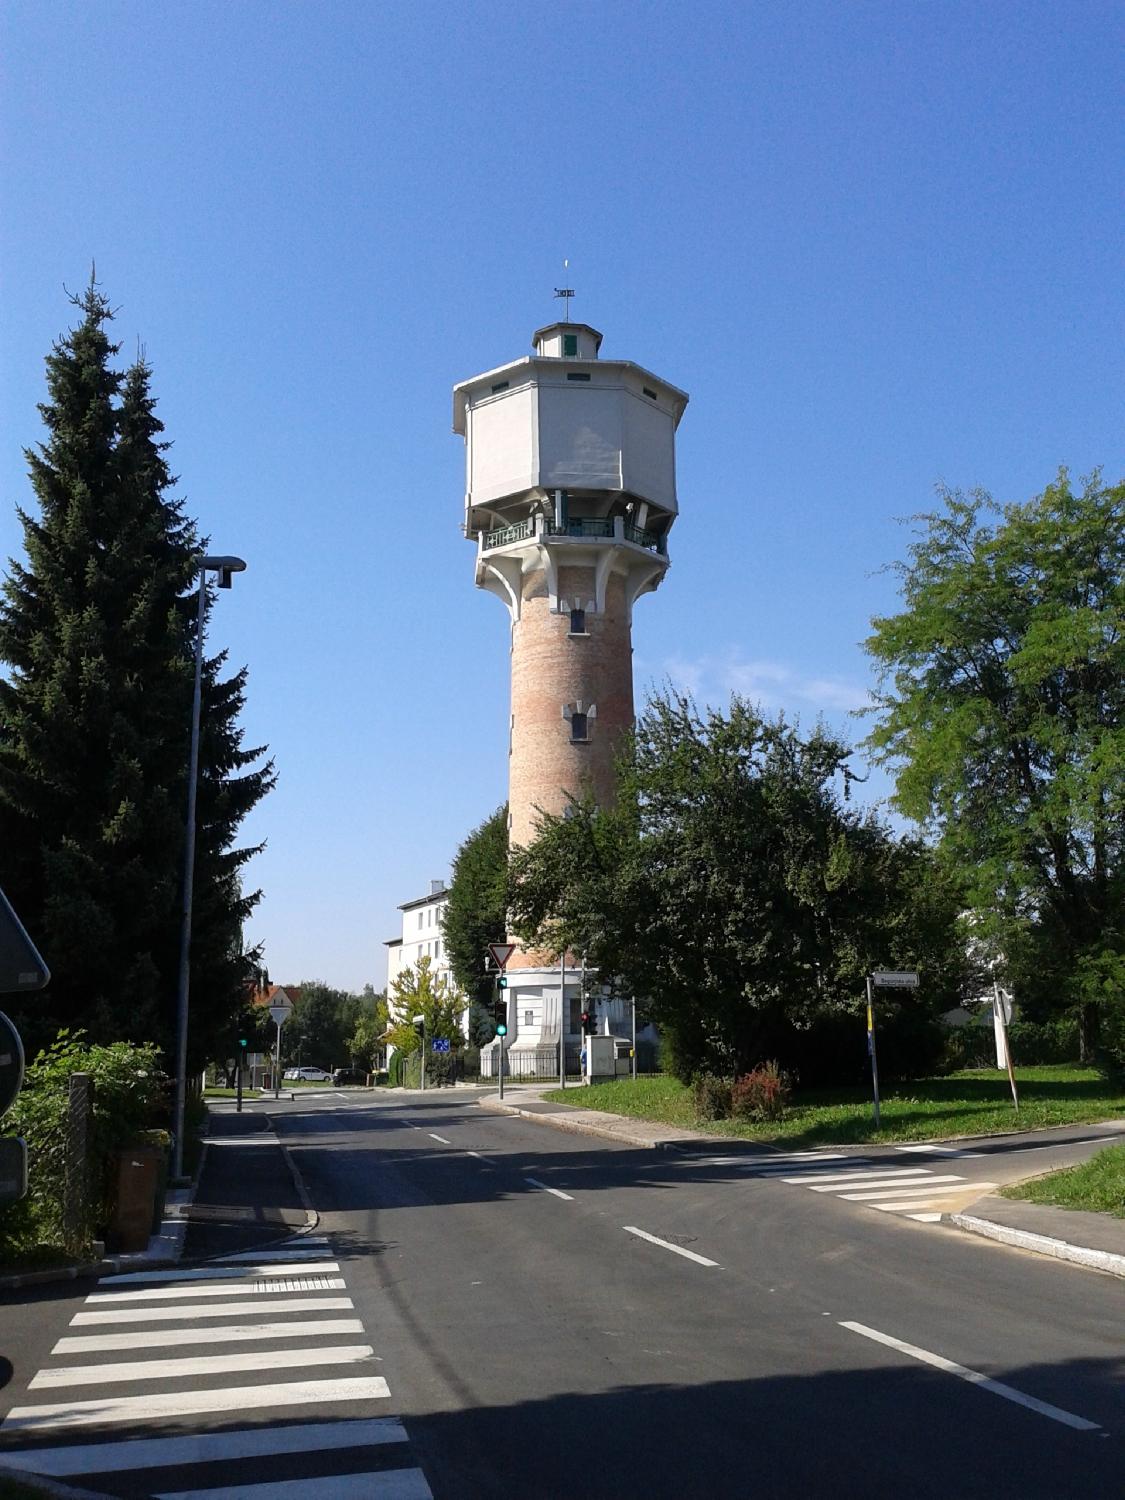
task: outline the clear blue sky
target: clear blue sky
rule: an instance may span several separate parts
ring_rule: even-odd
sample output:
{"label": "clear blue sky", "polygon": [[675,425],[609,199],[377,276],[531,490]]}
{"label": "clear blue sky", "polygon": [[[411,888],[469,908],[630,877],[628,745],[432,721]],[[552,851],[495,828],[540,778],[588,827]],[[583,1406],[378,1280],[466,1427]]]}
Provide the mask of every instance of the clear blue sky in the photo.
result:
{"label": "clear blue sky", "polygon": [[735,687],[770,704],[844,725],[871,681],[859,642],[896,595],[880,566],[902,554],[909,535],[894,520],[928,506],[938,480],[1020,500],[1040,491],[1061,463],[1122,477],[1122,6],[1117,3],[668,3],[150,4],[9,0],[3,9],[2,370],[0,377],[0,558],[20,551],[14,505],[30,501],[21,447],[38,439],[44,354],[71,319],[62,286],[80,287],[95,259],[127,356],[145,345],[187,505],[216,549],[245,555],[250,569],[218,603],[212,638],[250,668],[247,738],[270,745],[281,779],[246,831],[269,845],[251,868],[265,895],[252,925],[275,981],[384,982],[383,940],[398,931],[397,906],[447,870],[458,841],[506,796],[507,620],[496,599],[473,590],[473,547],[462,538],[463,448],[450,431],[450,385],[524,353],[565,278],[579,292],[571,314],[604,330],[604,354],[640,361],[692,394],[677,450],[681,507],[666,584],[636,609],[637,686],[670,677],[719,702]]}

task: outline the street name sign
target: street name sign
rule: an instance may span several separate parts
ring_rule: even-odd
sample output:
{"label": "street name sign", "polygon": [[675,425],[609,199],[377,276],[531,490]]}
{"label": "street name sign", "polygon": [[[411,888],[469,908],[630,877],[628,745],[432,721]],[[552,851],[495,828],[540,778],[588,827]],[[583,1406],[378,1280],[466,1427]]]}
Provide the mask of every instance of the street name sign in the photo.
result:
{"label": "street name sign", "polygon": [[488,951],[499,969],[504,970],[510,958],[515,951],[516,945],[509,943],[494,943],[488,945]]}
{"label": "street name sign", "polygon": [[25,1058],[21,1039],[14,1025],[6,1015],[0,1012],[0,1116],[7,1112],[19,1093],[24,1077]]}
{"label": "street name sign", "polygon": [[875,987],[908,988],[918,987],[919,977],[917,971],[875,971],[872,976]]}
{"label": "street name sign", "polygon": [[48,968],[4,894],[0,889],[0,993],[26,992],[41,989],[48,983],[50,976]]}

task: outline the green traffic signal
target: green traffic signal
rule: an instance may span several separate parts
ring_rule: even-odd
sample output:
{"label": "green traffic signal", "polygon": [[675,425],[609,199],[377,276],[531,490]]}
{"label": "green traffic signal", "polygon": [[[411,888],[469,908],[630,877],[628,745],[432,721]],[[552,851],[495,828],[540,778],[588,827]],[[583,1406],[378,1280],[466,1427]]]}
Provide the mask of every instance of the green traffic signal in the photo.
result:
{"label": "green traffic signal", "polygon": [[507,976],[501,975],[498,982],[501,989],[504,989],[508,987],[508,981]]}
{"label": "green traffic signal", "polygon": [[506,1036],[508,1028],[503,1022],[497,1025],[497,1035],[501,1037]]}

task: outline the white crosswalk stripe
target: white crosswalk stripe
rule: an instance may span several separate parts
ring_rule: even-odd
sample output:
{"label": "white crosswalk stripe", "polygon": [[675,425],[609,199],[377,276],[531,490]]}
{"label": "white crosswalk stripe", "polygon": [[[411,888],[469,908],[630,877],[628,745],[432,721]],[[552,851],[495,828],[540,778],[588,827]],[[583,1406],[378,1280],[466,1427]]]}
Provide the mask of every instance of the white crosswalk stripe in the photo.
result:
{"label": "white crosswalk stripe", "polygon": [[749,1176],[804,1188],[816,1193],[884,1212],[900,1213],[919,1222],[935,1223],[950,1209],[951,1200],[964,1196],[965,1200],[995,1189],[996,1183],[973,1181],[954,1172],[942,1171],[959,1159],[980,1157],[984,1153],[923,1145],[896,1147],[898,1151],[939,1153],[933,1166],[898,1164],[893,1158],[852,1155],[845,1152],[815,1151],[780,1153],[768,1156],[720,1156],[693,1159],[692,1166],[735,1167]]}
{"label": "white crosswalk stripe", "polygon": [[[77,1476],[106,1494],[137,1491],[138,1484],[161,1500],[345,1500],[433,1500],[424,1473],[412,1460],[408,1435],[399,1420],[385,1411],[391,1393],[372,1344],[357,1341],[365,1332],[348,1295],[316,1295],[324,1289],[347,1292],[326,1238],[296,1238],[276,1251],[240,1253],[206,1265],[105,1277],[70,1322],[77,1331],[57,1340],[49,1363],[32,1378],[26,1400],[10,1409],[0,1424],[5,1466],[55,1477]],[[207,1345],[207,1352],[175,1353],[188,1345]],[[308,1317],[311,1312],[349,1313],[343,1317]],[[164,1471],[165,1484],[140,1471]]]}

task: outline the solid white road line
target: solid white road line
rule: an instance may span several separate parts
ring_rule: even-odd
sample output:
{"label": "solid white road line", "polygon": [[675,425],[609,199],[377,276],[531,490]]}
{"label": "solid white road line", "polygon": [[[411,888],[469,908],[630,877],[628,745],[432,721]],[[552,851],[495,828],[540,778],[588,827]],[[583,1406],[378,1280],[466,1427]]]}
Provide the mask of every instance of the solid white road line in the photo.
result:
{"label": "solid white road line", "polygon": [[[223,1500],[305,1500],[314,1490],[318,1500],[432,1500],[432,1493],[420,1469],[412,1468],[281,1481],[236,1486],[224,1485],[222,1491]],[[159,1492],[154,1500],[214,1500],[217,1492],[213,1489]]]}
{"label": "solid white road line", "polygon": [[261,1276],[283,1276],[291,1272],[302,1275],[337,1272],[339,1268],[335,1261],[315,1261],[295,1264],[249,1263],[227,1268],[220,1265],[194,1268],[144,1271],[117,1274],[101,1278],[99,1286],[116,1286],[131,1283],[167,1283],[217,1280],[225,1278]]}
{"label": "solid white road line", "polygon": [[862,1182],[894,1181],[904,1179],[923,1179],[933,1176],[928,1168],[901,1168],[888,1170],[867,1170],[863,1172],[830,1175],[804,1174],[798,1177],[787,1177],[781,1180],[790,1183],[809,1187],[815,1191],[835,1191],[839,1186],[856,1185]]}
{"label": "solid white road line", "polygon": [[349,1296],[270,1298],[244,1302],[151,1308],[135,1307],[79,1312],[72,1318],[70,1326],[140,1322],[171,1321],[190,1317],[194,1320],[279,1312],[337,1311],[353,1309],[353,1303]]}
{"label": "solid white road line", "polygon": [[642,1239],[706,1267],[717,1267],[718,1263],[683,1247],[671,1243],[634,1226],[623,1226],[624,1230]]}
{"label": "solid white road line", "polygon": [[6,1434],[56,1430],[114,1422],[134,1422],[221,1412],[241,1412],[306,1404],[383,1399],[390,1397],[386,1381],[381,1376],[263,1384],[197,1391],[157,1392],[149,1395],[63,1402],[11,1408],[4,1421]]}
{"label": "solid white road line", "polygon": [[156,1360],[139,1360],[105,1364],[58,1367],[40,1370],[30,1383],[29,1390],[50,1388],[228,1374],[269,1369],[289,1369],[314,1365],[354,1363],[371,1357],[374,1351],[370,1344],[311,1347],[310,1348],[254,1351],[244,1354],[225,1354],[217,1356],[193,1356]]}
{"label": "solid white road line", "polygon": [[1006,1399],[1074,1429],[1088,1431],[1101,1430],[1099,1424],[1082,1418],[952,1361],[856,1322],[841,1320],[841,1326],[926,1364],[967,1381]]}
{"label": "solid white road line", "polygon": [[449,1140],[435,1133],[430,1133],[430,1138],[443,1144],[448,1145],[452,1144]]}
{"label": "solid white road line", "polygon": [[[230,1327],[188,1327],[64,1337],[58,1340],[51,1352],[54,1357],[69,1354],[174,1346],[195,1343],[223,1343],[288,1338],[326,1337],[347,1334],[363,1334],[362,1320],[351,1318],[235,1325]],[[300,1359],[300,1351],[294,1351],[295,1363]]]}
{"label": "solid white road line", "polygon": [[556,1188],[547,1185],[525,1173],[525,1181],[532,1185],[565,1201],[574,1201],[572,1196]]}
{"label": "solid white road line", "polygon": [[275,1282],[237,1283],[188,1287],[161,1287],[150,1289],[108,1293],[93,1293],[86,1300],[86,1305],[105,1306],[127,1302],[134,1303],[141,1301],[183,1299],[206,1297],[244,1296],[248,1294],[342,1290],[346,1288],[344,1278],[337,1276],[317,1277],[317,1286],[309,1286],[304,1277]]}

